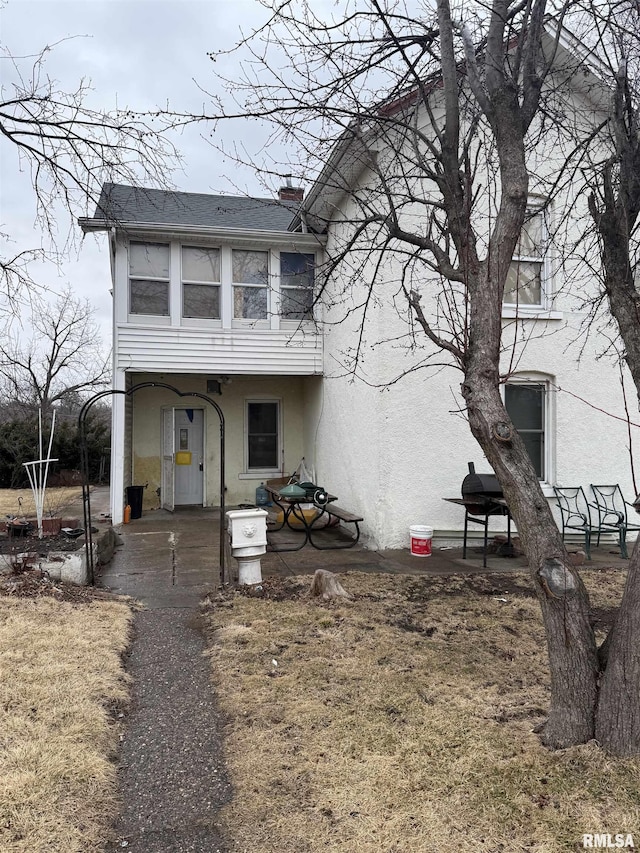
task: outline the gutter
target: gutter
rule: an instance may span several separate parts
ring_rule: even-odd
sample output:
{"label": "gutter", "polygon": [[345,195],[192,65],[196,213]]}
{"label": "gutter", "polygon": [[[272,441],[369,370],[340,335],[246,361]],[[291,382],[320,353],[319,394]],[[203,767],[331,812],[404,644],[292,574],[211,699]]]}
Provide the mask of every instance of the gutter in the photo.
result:
{"label": "gutter", "polygon": [[229,240],[257,241],[284,243],[298,242],[308,245],[324,244],[327,236],[291,231],[261,230],[241,228],[229,228],[213,226],[201,226],[191,225],[182,227],[177,223],[170,224],[160,223],[142,223],[135,221],[117,221],[116,225],[113,220],[89,218],[78,218],[78,223],[84,233],[118,230],[138,234],[152,234],[175,235],[181,239],[190,236],[214,237]]}

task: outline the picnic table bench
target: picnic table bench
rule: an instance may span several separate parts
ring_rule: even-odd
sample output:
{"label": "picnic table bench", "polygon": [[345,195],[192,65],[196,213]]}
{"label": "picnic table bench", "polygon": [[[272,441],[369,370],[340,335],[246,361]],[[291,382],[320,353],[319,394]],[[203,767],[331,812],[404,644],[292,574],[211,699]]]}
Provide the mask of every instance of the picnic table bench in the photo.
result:
{"label": "picnic table bench", "polygon": [[[359,523],[363,521],[363,517],[343,509],[335,504],[336,497],[328,493],[326,503],[317,503],[307,497],[291,499],[281,495],[278,486],[267,483],[266,489],[272,501],[282,511],[282,519],[269,525],[268,533],[279,531],[286,526],[295,532],[304,534],[302,541],[294,546],[277,547],[269,542],[269,551],[297,551],[309,544],[318,550],[327,550],[351,548],[356,545],[360,537]],[[337,539],[333,542],[320,542],[313,534],[333,526],[337,522],[347,524],[353,524],[355,529],[355,537],[346,542]],[[314,513],[310,518],[304,507],[313,504]],[[317,525],[323,519],[327,522],[321,527]]]}

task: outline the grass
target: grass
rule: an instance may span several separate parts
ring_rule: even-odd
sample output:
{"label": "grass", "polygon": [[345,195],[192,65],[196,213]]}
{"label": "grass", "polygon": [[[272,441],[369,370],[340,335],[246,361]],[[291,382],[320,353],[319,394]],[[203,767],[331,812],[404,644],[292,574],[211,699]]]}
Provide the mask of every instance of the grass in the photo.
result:
{"label": "grass", "polygon": [[[30,488],[22,489],[0,489],[0,518],[6,515],[25,516],[35,516],[36,511],[32,492]],[[44,511],[45,517],[58,515],[62,508],[81,497],[82,493],[81,487],[52,487],[46,489]]]}
{"label": "grass", "polygon": [[[525,575],[433,578],[348,573],[340,578],[355,600],[351,603],[320,604],[307,597],[308,577],[266,582],[266,598],[237,594],[219,599],[207,613],[212,674],[226,718],[226,756],[235,794],[222,816],[235,851],[361,853],[477,853],[481,851],[556,853],[582,849],[583,832],[637,832],[640,826],[640,761],[612,761],[593,743],[555,753],[543,749],[533,729],[543,721],[549,693],[544,630]],[[621,572],[584,572],[595,604],[604,609],[618,600],[624,579]]]}
{"label": "grass", "polygon": [[131,609],[123,603],[99,601],[78,605],[43,597],[33,599],[0,597],[0,849],[5,853],[40,853],[63,850],[67,853],[87,853],[101,849],[116,809],[116,769],[113,761],[119,741],[120,727],[114,723],[114,710],[128,701],[128,684],[120,659],[129,641]]}

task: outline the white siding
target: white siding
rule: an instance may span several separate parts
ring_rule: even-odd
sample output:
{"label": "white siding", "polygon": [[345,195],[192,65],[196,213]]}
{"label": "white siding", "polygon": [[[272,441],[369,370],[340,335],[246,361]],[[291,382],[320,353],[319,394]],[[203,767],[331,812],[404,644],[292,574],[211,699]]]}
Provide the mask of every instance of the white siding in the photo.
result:
{"label": "white siding", "polygon": [[173,373],[201,373],[295,375],[322,375],[322,338],[320,333],[306,330],[208,329],[165,327],[123,324],[116,327],[115,342],[115,355],[116,369],[130,371],[143,371]]}

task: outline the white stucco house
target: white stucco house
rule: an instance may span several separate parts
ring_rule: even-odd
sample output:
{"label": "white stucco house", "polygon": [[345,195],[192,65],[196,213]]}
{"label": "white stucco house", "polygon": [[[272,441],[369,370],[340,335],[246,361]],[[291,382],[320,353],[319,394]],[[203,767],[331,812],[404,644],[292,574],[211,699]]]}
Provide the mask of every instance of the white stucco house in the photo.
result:
{"label": "white stucco house", "polygon": [[[410,524],[432,525],[437,544],[460,540],[464,511],[442,499],[458,496],[470,460],[480,472],[487,467],[465,421],[457,371],[432,360],[428,341],[413,338],[409,346],[398,346],[407,326],[395,299],[397,274],[391,262],[386,273],[387,291],[369,305],[361,334],[363,276],[349,283],[338,273],[323,280],[322,298],[317,300],[319,271],[343,230],[359,220],[359,199],[374,189],[386,151],[378,139],[376,169],[371,166],[371,153],[348,139],[339,144],[321,176],[304,198],[301,190],[284,187],[279,198],[263,199],[163,191],[106,184],[94,217],[80,220],[84,232],[105,231],[109,238],[113,295],[113,387],[122,391],[140,383],[166,383],[184,392],[214,396],[226,419],[226,505],[251,502],[261,481],[293,471],[303,457],[319,483],[339,497],[339,505],[363,516],[363,542],[373,548],[407,548]],[[578,257],[561,264],[552,237],[557,206],[542,205],[553,157],[542,141],[531,162],[535,176],[529,220],[504,300],[506,404],[513,421],[527,443],[545,492],[553,503],[553,486],[619,482],[627,495],[633,496],[625,399],[617,360],[605,354],[607,337],[583,336],[585,288],[589,288],[589,273]],[[218,505],[219,497],[219,417],[202,399],[178,397],[165,388],[147,387],[130,396],[114,397],[111,482],[113,523],[122,521],[125,487],[145,483],[144,506]],[[587,118],[603,108],[590,87],[574,92],[575,114]],[[575,219],[565,229],[577,228],[586,200],[568,198]],[[348,359],[357,345],[361,356],[352,370]],[[391,174],[400,149],[395,148],[387,170]]]}

